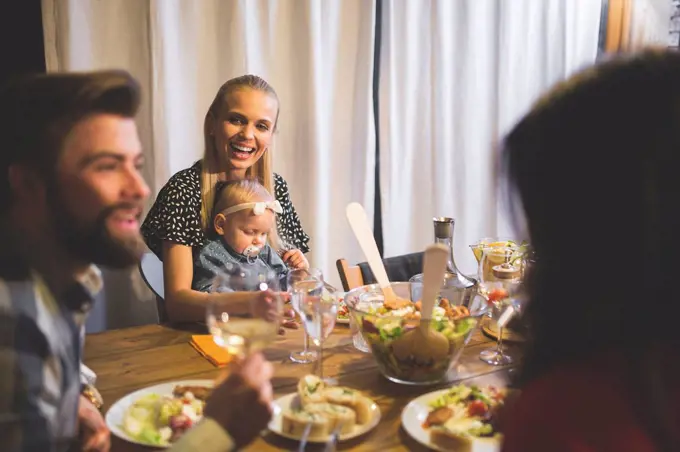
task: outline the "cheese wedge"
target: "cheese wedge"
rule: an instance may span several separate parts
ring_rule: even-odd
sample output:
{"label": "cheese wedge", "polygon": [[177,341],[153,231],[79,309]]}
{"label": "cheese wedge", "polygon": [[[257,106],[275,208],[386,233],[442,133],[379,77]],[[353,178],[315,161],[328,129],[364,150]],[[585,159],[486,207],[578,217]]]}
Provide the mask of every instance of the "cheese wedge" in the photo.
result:
{"label": "cheese wedge", "polygon": [[356,415],[354,410],[345,406],[326,403],[310,403],[303,408],[308,412],[328,418],[330,431],[335,431],[338,426],[340,427],[339,434],[351,433],[356,423]]}
{"label": "cheese wedge", "polygon": [[289,435],[300,438],[302,437],[308,424],[311,424],[310,430],[308,438],[317,439],[324,439],[332,432],[328,418],[322,415],[302,410],[286,410],[282,415],[282,431]]}

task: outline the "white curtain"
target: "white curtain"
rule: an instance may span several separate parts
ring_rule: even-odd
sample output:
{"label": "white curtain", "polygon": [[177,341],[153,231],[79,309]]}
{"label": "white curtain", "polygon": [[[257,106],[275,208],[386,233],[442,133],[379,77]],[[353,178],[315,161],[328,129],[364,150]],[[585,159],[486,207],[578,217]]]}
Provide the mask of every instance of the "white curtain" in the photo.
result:
{"label": "white curtain", "polygon": [[673,7],[672,0],[637,0],[632,2],[631,6],[630,27],[630,41],[629,39],[630,50],[636,50],[648,46],[652,46],[665,47],[669,45],[669,34],[671,22],[671,16]]}
{"label": "white curtain", "polygon": [[[372,215],[375,135],[372,107],[372,87],[375,4],[370,0],[57,0],[42,0],[48,70],[86,70],[117,67],[127,69],[141,81],[145,101],[138,121],[147,156],[147,178],[155,194],[170,176],[203,156],[202,123],[208,107],[220,85],[229,78],[247,73],[259,74],[275,87],[281,102],[280,128],[274,146],[274,169],[288,181],[292,199],[307,232],[312,236],[310,262],[322,269],[332,283],[340,284],[334,262],[340,256],[356,262],[362,258],[345,220],[344,206],[353,200],[365,204]],[[107,276],[116,282],[109,285],[106,303],[125,314],[107,327],[149,322],[149,303],[136,303],[139,298],[151,300],[148,292],[139,289],[137,272]]]}
{"label": "white curtain", "polygon": [[475,259],[467,246],[483,236],[512,235],[505,209],[499,199],[494,171],[497,142],[531,105],[538,95],[554,83],[596,59],[601,5],[600,0],[420,0],[384,0],[380,67],[379,108],[380,173],[385,254],[389,256],[422,250],[433,239],[432,216],[451,216],[456,219],[455,248],[457,262],[464,272],[475,272]]}

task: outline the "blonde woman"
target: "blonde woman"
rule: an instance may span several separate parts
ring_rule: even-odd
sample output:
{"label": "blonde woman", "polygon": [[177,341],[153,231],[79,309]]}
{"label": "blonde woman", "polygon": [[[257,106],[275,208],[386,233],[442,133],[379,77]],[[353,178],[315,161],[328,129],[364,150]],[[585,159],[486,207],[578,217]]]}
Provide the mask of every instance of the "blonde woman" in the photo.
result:
{"label": "blonde woman", "polygon": [[303,231],[299,218],[291,202],[286,181],[271,169],[271,148],[279,114],[279,100],[273,88],[259,76],[247,75],[229,80],[220,88],[207,113],[204,124],[205,146],[204,159],[174,175],[162,189],[141,228],[142,233],[149,248],[164,262],[165,304],[169,321],[175,322],[200,321],[205,318],[205,304],[210,296],[230,296],[234,303],[243,303],[245,313],[250,293],[212,294],[192,290],[195,259],[207,242],[207,232],[211,229],[215,199],[215,187],[218,182],[251,178],[256,178],[270,192],[274,193],[282,212],[277,214],[278,243],[271,243],[274,249],[291,248],[282,254],[283,261],[287,263],[299,260],[300,255],[309,251],[307,234]]}

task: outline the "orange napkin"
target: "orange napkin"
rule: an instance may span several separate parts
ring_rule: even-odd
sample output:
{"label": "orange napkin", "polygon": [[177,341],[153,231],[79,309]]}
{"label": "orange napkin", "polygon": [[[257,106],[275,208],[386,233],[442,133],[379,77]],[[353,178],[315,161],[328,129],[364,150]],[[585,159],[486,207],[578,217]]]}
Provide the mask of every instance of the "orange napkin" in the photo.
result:
{"label": "orange napkin", "polygon": [[193,335],[191,339],[190,345],[195,348],[198,352],[214,365],[218,367],[224,367],[230,362],[232,358],[228,352],[214,342],[212,335]]}

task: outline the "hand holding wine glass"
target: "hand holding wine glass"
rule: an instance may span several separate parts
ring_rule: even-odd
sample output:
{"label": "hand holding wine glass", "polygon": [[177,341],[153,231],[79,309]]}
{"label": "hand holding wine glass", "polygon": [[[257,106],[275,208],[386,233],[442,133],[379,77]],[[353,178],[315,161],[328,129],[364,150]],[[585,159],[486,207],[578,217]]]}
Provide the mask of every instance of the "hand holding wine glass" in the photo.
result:
{"label": "hand holding wine glass", "polygon": [[[217,344],[225,348],[230,354],[240,357],[245,357],[264,348],[275,339],[278,333],[283,310],[279,284],[275,273],[271,272],[261,273],[247,269],[233,266],[217,276],[213,282],[213,292],[226,292],[241,293],[246,296],[239,301],[231,297],[214,297],[208,304],[206,318],[209,330]],[[247,306],[244,310],[243,299]]]}

